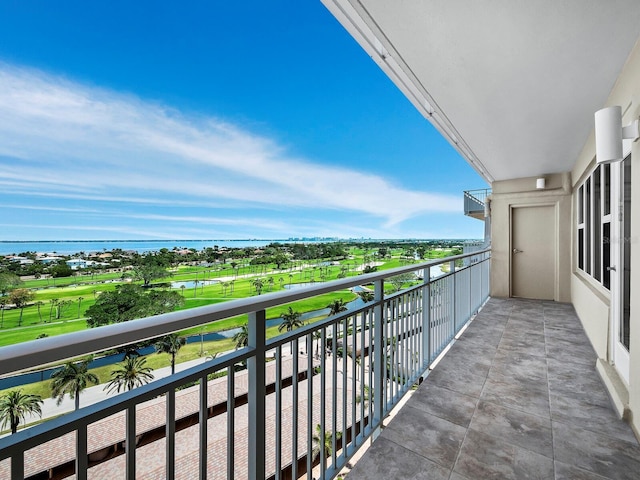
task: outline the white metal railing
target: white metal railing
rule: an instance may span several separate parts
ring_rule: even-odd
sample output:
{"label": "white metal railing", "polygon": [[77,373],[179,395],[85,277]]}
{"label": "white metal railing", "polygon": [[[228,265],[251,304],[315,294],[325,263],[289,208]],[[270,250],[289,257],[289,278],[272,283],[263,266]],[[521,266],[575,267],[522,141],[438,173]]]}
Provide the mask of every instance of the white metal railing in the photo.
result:
{"label": "white metal railing", "polygon": [[467,216],[472,213],[484,212],[485,206],[486,201],[488,196],[491,195],[491,189],[479,189],[473,190],[464,191],[464,212]]}
{"label": "white metal railing", "polygon": [[[135,389],[0,439],[0,478],[90,478],[126,478],[275,479],[294,478],[333,478],[358,448],[381,427],[382,421],[405,393],[426,373],[430,365],[489,297],[490,250],[329,282],[305,288],[244,299],[112,325],[0,349],[0,376],[152,338],[244,313],[249,315],[249,346]],[[359,307],[307,325],[277,337],[266,339],[266,309],[298,300],[366,284],[373,284],[374,300]],[[394,294],[384,294],[385,281],[393,276],[412,272],[422,279],[418,284]],[[143,458],[152,470],[143,472],[135,460]],[[443,265],[447,272],[432,278],[429,272]],[[226,373],[226,377],[211,380],[211,375]],[[246,371],[236,368],[245,361]]]}

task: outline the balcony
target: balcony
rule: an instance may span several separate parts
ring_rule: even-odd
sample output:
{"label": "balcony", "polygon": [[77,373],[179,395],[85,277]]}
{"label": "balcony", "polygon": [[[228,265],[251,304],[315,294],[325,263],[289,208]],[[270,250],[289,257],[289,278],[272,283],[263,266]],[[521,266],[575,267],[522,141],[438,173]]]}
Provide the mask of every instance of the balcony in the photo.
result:
{"label": "balcony", "polygon": [[614,414],[608,395],[596,371],[596,356],[571,305],[551,302],[513,299],[491,299],[393,419],[348,476],[349,480],[370,480],[396,478],[416,478],[468,480],[489,478],[512,479],[636,479],[640,470],[640,447],[630,427]]}
{"label": "balcony", "polygon": [[[302,289],[267,295],[153,317],[0,349],[0,376],[101,351],[237,315],[249,314],[249,345],[135,389],[0,439],[0,478],[28,478],[249,479],[332,478],[350,465],[353,455],[373,437],[378,439],[350,473],[349,478],[410,478],[413,471],[431,478],[484,478],[498,468],[498,478],[552,477],[590,471],[615,478],[628,478],[640,468],[640,450],[627,426],[615,418],[595,371],[595,357],[570,306],[545,302],[491,299],[488,303],[490,250],[326,283]],[[373,300],[281,335],[267,339],[265,321],[269,308],[302,299],[364,285],[372,286]],[[398,291],[387,288],[398,274],[415,274],[413,283]],[[389,413],[406,397],[408,402],[385,428]]]}
{"label": "balcony", "polygon": [[[383,420],[488,298],[490,250],[473,254],[474,262],[465,267],[465,255],[334,281],[300,289],[260,296],[118,324],[0,349],[0,376],[106,350],[237,315],[248,314],[249,345],[164,378],[0,439],[0,478],[136,478],[297,478],[304,475],[330,479],[381,425]],[[308,324],[283,335],[267,338],[265,321],[269,308],[323,294],[352,288],[371,288],[373,300],[354,305],[346,312]],[[393,278],[405,274],[405,285],[399,285]]]}
{"label": "balcony", "polygon": [[478,219],[483,220],[485,219],[485,206],[488,196],[491,195],[491,189],[480,189],[476,190],[472,190],[464,191],[464,211],[465,215]]}

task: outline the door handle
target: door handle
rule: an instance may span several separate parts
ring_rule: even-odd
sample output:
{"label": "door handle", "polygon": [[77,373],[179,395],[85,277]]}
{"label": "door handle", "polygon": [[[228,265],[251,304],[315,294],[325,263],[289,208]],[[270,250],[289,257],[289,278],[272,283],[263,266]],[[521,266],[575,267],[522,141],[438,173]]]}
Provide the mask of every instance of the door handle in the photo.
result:
{"label": "door handle", "polygon": [[616,266],[607,266],[606,269],[608,271],[614,271],[615,273],[616,269]]}
{"label": "door handle", "polygon": [[513,251],[514,254],[521,253],[523,253],[523,251],[516,248],[514,248]]}

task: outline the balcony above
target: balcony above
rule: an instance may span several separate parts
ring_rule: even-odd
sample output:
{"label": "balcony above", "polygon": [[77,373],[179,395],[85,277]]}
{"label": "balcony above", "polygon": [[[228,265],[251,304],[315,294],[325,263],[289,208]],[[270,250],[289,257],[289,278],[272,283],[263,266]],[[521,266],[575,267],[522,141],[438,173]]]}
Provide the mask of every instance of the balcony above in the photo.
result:
{"label": "balcony above", "polygon": [[479,189],[477,190],[472,190],[464,191],[464,211],[465,215],[481,220],[485,220],[485,206],[488,196],[492,194],[490,189]]}

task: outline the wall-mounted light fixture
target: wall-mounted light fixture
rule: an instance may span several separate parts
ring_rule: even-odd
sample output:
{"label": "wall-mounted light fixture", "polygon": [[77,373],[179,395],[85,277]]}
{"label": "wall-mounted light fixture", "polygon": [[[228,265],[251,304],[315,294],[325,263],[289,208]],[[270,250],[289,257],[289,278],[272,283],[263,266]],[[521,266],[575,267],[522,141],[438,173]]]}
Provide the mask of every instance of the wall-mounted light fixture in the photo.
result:
{"label": "wall-mounted light fixture", "polygon": [[542,177],[536,179],[536,189],[545,189],[546,185],[546,181],[544,177]]}
{"label": "wall-mounted light fixture", "polygon": [[640,136],[640,128],[638,118],[628,125],[622,128],[622,112],[620,106],[612,106],[600,110],[595,113],[595,130],[596,152],[596,159],[597,163],[609,163],[619,161],[623,159],[623,139],[628,139],[636,142]]}

